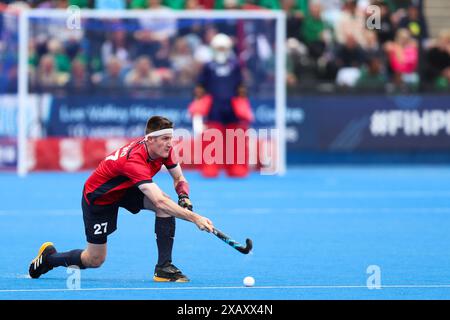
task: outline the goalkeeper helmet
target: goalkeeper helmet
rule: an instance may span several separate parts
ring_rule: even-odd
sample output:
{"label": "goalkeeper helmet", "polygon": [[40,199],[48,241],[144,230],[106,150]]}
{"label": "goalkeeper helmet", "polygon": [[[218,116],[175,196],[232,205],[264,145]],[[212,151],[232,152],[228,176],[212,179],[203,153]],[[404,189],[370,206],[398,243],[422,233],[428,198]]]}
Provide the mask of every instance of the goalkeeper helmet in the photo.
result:
{"label": "goalkeeper helmet", "polygon": [[213,50],[214,58],[215,61],[219,63],[225,63],[230,56],[231,56],[232,46],[232,41],[230,37],[225,34],[221,33],[220,33],[216,35],[215,35],[212,40],[211,42],[211,46]]}

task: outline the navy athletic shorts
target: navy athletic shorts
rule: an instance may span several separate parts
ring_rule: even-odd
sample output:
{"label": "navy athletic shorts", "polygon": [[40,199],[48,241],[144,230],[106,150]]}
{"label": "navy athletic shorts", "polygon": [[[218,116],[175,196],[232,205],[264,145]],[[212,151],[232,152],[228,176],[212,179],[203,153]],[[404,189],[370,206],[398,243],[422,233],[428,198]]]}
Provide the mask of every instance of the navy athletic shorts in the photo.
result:
{"label": "navy athletic shorts", "polygon": [[117,222],[118,212],[120,207],[124,208],[134,214],[137,214],[140,210],[144,208],[144,194],[140,191],[138,187],[133,187],[128,190],[119,202],[109,205],[89,205],[82,195],[82,207],[86,238],[88,243],[97,244],[103,244],[107,242],[107,236],[113,233],[117,228]]}

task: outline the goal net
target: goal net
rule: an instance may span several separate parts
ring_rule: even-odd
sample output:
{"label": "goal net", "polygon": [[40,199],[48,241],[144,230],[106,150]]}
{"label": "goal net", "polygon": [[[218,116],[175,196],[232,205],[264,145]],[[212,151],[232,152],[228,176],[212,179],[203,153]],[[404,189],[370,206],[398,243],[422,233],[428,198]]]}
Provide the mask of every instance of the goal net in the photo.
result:
{"label": "goal net", "polygon": [[107,155],[130,140],[143,136],[146,120],[153,115],[165,116],[172,120],[179,131],[175,135],[183,166],[195,168],[198,164],[192,157],[185,157],[193,145],[195,122],[188,110],[202,66],[213,58],[209,42],[215,34],[224,33],[231,37],[233,44],[233,53],[240,66],[254,118],[249,134],[249,164],[254,169],[265,169],[268,174],[284,174],[286,154],[285,141],[285,16],[279,11],[163,11],[79,10],[73,7],[66,10],[31,10],[22,12],[19,21],[19,82],[18,93],[19,117],[18,140],[18,174],[23,175],[34,170],[55,170],[74,171],[92,169]]}

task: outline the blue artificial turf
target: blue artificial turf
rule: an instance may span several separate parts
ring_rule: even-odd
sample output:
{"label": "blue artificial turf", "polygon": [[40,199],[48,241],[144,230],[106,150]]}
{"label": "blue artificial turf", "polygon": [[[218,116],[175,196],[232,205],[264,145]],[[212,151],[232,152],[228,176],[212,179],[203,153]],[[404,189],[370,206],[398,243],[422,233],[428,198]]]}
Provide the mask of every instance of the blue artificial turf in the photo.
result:
{"label": "blue artificial turf", "polygon": [[[195,211],[210,218],[218,228],[243,243],[248,236],[254,240],[253,254],[242,255],[212,235],[198,230],[193,224],[178,219],[174,251],[174,264],[192,279],[190,283],[153,283],[152,275],[157,256],[154,232],[154,213],[146,211],[134,216],[121,208],[117,231],[108,238],[108,259],[100,269],[81,270],[81,290],[67,290],[67,280],[71,275],[63,268],[55,269],[38,279],[28,278],[28,265],[44,241],[52,241],[60,252],[86,246],[80,205],[82,186],[89,173],[33,173],[22,179],[11,173],[0,173],[0,233],[1,253],[0,276],[0,299],[207,299],[269,299],[450,299],[450,167],[403,166],[313,167],[289,168],[285,177],[252,175],[247,179],[234,180],[224,177],[208,181],[195,172],[187,172]],[[367,268],[374,265],[381,270],[381,289],[369,289]],[[167,193],[175,198],[170,176],[161,172],[153,179]],[[256,281],[254,288],[245,288],[241,281],[250,274]]]}

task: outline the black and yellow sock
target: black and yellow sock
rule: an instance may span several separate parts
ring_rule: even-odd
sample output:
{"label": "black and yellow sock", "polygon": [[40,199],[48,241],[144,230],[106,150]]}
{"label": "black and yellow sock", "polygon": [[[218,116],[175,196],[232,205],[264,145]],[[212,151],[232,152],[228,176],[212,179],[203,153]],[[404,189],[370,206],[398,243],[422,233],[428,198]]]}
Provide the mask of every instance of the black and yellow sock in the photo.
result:
{"label": "black and yellow sock", "polygon": [[175,228],[176,224],[175,221],[175,217],[156,217],[155,222],[155,229],[156,239],[158,250],[158,266],[161,266],[167,263],[171,263],[172,259],[172,251],[175,233]]}

